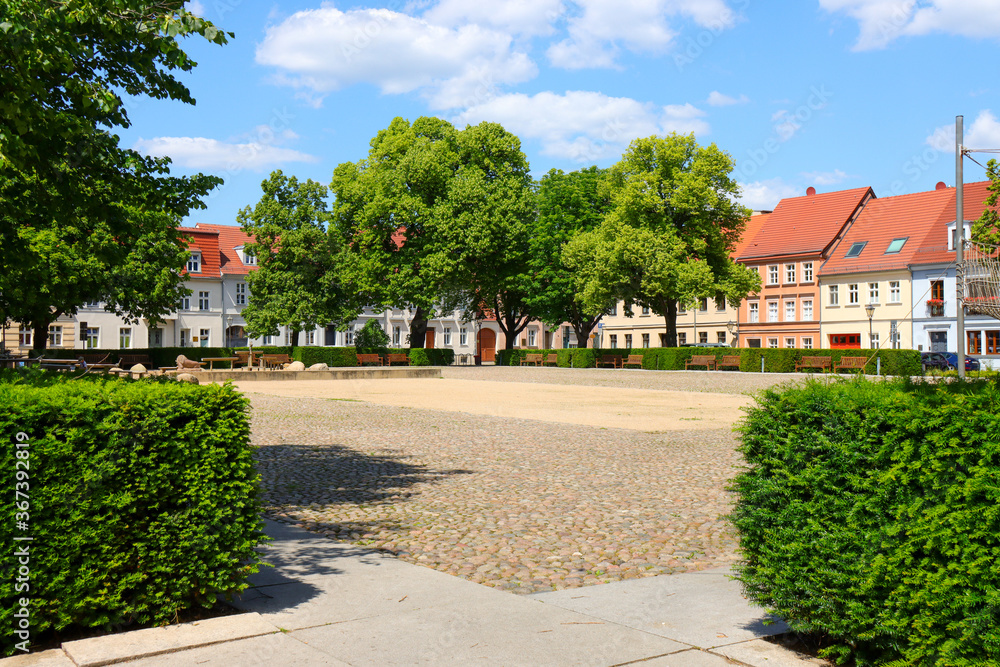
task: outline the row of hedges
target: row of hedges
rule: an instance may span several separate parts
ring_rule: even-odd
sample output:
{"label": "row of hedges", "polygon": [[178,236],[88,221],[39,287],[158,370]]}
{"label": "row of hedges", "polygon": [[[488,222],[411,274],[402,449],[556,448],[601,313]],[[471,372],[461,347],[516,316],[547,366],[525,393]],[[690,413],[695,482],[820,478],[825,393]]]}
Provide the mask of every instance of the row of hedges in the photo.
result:
{"label": "row of hedges", "polygon": [[[71,628],[111,628],[120,624],[168,624],[182,609],[213,605],[217,599],[247,589],[246,577],[257,571],[260,556],[254,549],[263,541],[258,485],[249,439],[248,401],[229,386],[199,385],[155,380],[132,381],[91,376],[83,382],[33,369],[26,371],[0,371],[0,435],[4,444],[0,492],[5,497],[0,545],[3,561],[23,577],[7,576],[0,580],[2,656],[21,651],[17,644],[34,641],[43,633]],[[29,554],[14,555],[26,545]],[[26,535],[31,541],[13,541]]]}
{"label": "row of hedges", "polygon": [[922,375],[922,366],[919,352],[912,350],[881,350],[875,353],[871,350],[813,349],[714,348],[681,347],[677,348],[595,349],[585,348],[546,350],[528,350],[524,349],[504,350],[497,353],[497,365],[518,366],[527,354],[556,355],[559,367],[591,368],[602,355],[609,354],[622,355],[639,354],[643,355],[643,368],[651,370],[684,370],[686,362],[694,355],[714,355],[718,360],[725,356],[740,355],[740,370],[746,372],[760,372],[763,358],[765,372],[791,373],[804,356],[829,356],[834,364],[844,356],[864,356],[871,357],[865,368],[866,374],[875,374],[878,363],[876,359],[881,359],[881,371],[883,375]]}
{"label": "row of hedges", "polygon": [[806,387],[763,392],[743,424],[741,451],[748,465],[732,484],[738,498],[732,519],[739,532],[743,561],[736,569],[749,598],[785,619],[796,631],[822,633],[835,644],[827,654],[840,663],[855,659],[858,665],[1000,665],[1000,386],[995,380],[932,384],[905,381],[873,382],[860,379],[842,384],[809,383]]}
{"label": "row of hedges", "polygon": [[[106,355],[113,361],[117,361],[121,354],[148,354],[155,367],[167,367],[175,365],[176,356],[183,355],[192,360],[199,360],[209,357],[232,357],[235,350],[247,350],[247,347],[226,348],[216,347],[165,347],[159,348],[121,350],[117,349],[97,349],[81,350],[54,348],[45,352],[46,356],[52,358],[74,358],[82,353]],[[302,361],[307,367],[317,363],[325,363],[332,367],[348,367],[358,365],[354,347],[254,346],[254,353],[286,354],[295,360]],[[450,349],[390,349],[389,352],[409,354],[412,365],[420,366],[435,365],[450,365],[454,362],[455,352]]]}

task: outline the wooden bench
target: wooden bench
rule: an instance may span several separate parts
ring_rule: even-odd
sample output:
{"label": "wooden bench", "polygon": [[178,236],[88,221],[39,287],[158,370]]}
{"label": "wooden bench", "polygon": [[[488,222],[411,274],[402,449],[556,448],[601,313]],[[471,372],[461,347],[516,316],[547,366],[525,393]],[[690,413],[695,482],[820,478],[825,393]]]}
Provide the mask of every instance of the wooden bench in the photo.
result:
{"label": "wooden bench", "polygon": [[383,366],[383,359],[378,353],[357,353],[357,365],[361,366],[367,363],[379,366]]}
{"label": "wooden bench", "polygon": [[288,354],[262,354],[260,358],[263,363],[264,367],[270,369],[275,368],[279,369],[283,368],[286,364],[290,364],[291,360]]}
{"label": "wooden bench", "polygon": [[141,364],[148,369],[152,367],[152,362],[148,354],[121,354],[118,363],[118,367],[126,370],[138,364]]}
{"label": "wooden bench", "polygon": [[78,360],[82,361],[81,366],[84,366],[88,369],[106,371],[118,365],[109,361],[111,353],[102,354],[100,353],[84,353],[77,356]]}
{"label": "wooden bench", "polygon": [[525,355],[525,357],[521,359],[520,364],[521,365],[529,364],[537,366],[542,365],[543,355],[539,353],[530,353]]}
{"label": "wooden bench", "polygon": [[554,366],[558,365],[558,355],[555,353],[551,353],[546,356],[542,362],[542,366],[548,365],[550,364]]}
{"label": "wooden bench", "polygon": [[238,368],[241,364],[251,370],[256,364],[258,360],[258,355],[254,355],[250,350],[238,350],[233,353],[237,360],[232,364],[233,368]]}
{"label": "wooden bench", "polygon": [[693,355],[685,365],[685,371],[691,366],[706,366],[706,370],[717,370],[717,361],[715,355]]}
{"label": "wooden bench", "polygon": [[827,371],[831,369],[831,357],[827,356],[808,356],[802,358],[800,363],[796,364],[795,368],[796,372],[803,368],[812,368]]}
{"label": "wooden bench", "polygon": [[833,367],[834,372],[837,372],[842,369],[858,370],[863,372],[869,358],[863,356],[857,357],[848,357],[844,356]]}
{"label": "wooden bench", "polygon": [[595,365],[598,367],[609,366],[613,368],[621,368],[622,360],[622,355],[602,355]]}
{"label": "wooden bench", "polygon": [[740,367],[741,359],[740,355],[724,355],[721,360],[717,362],[717,367],[736,367],[737,369]]}
{"label": "wooden bench", "polygon": [[407,354],[401,353],[389,353],[385,358],[385,365],[390,366],[394,363],[402,363],[408,365],[410,364],[410,360]]}
{"label": "wooden bench", "polygon": [[627,360],[622,362],[622,367],[629,366],[636,366],[642,368],[643,354],[630,354]]}

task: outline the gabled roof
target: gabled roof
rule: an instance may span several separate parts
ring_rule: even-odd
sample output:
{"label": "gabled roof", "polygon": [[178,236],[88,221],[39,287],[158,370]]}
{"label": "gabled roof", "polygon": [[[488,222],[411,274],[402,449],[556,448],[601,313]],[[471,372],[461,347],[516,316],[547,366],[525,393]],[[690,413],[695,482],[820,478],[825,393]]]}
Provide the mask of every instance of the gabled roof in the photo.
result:
{"label": "gabled roof", "polygon": [[834,240],[865,200],[875,195],[869,186],[835,192],[782,199],[768,218],[767,223],[744,249],[737,259],[741,261],[795,255],[822,253]]}
{"label": "gabled roof", "polygon": [[[949,201],[953,201],[955,196],[953,188],[888,197],[869,201],[821,269],[819,275],[829,275],[901,269],[908,267],[930,231],[938,222]],[[898,252],[886,254],[894,240],[906,238]],[[846,257],[855,244],[864,244],[860,253],[853,257]]]}
{"label": "gabled roof", "polygon": [[[948,250],[948,224],[956,222],[956,188],[945,188],[938,191],[946,201],[937,219],[921,242],[921,246],[914,255],[911,265],[948,263],[956,261],[956,250]],[[985,201],[989,195],[989,180],[964,184],[964,207],[963,216],[966,221],[975,221],[980,218],[986,207]]]}
{"label": "gabled roof", "polygon": [[188,239],[189,251],[200,253],[200,272],[187,274],[186,266],[183,273],[192,277],[220,277],[220,267],[219,236],[217,232],[202,229],[185,227],[180,229],[181,233]]}
{"label": "gabled roof", "polygon": [[206,232],[216,234],[218,239],[217,245],[219,256],[219,275],[245,275],[257,268],[253,265],[245,265],[237,249],[253,242],[253,238],[242,231],[240,227],[229,225],[221,225],[197,223],[195,229]]}
{"label": "gabled roof", "polygon": [[748,247],[750,243],[769,219],[771,214],[770,212],[756,212],[751,215],[747,222],[741,238],[733,252],[731,253],[731,257],[735,259]]}

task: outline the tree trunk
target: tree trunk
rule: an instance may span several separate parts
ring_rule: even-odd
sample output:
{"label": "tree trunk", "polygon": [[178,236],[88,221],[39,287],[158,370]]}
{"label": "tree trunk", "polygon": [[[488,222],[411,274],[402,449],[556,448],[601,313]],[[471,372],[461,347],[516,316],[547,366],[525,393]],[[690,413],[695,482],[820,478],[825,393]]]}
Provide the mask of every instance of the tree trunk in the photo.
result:
{"label": "tree trunk", "polygon": [[292,346],[295,347],[299,345],[299,336],[300,332],[296,329],[293,329],[291,339]]}
{"label": "tree trunk", "polygon": [[597,324],[604,316],[599,316],[595,318],[585,320],[579,317],[570,322],[578,339],[578,346],[582,343],[585,348],[588,340],[589,341],[590,336]]}
{"label": "tree trunk", "polygon": [[50,322],[43,322],[33,323],[32,349],[36,353],[44,353],[46,349],[48,340],[48,330]]}
{"label": "tree trunk", "polygon": [[677,308],[677,302],[673,300],[665,302],[665,308],[663,308],[666,326],[666,334],[665,347],[677,347],[677,332],[676,328]]}
{"label": "tree trunk", "polygon": [[418,306],[410,323],[410,349],[421,349],[425,347],[427,325],[428,323],[425,311]]}

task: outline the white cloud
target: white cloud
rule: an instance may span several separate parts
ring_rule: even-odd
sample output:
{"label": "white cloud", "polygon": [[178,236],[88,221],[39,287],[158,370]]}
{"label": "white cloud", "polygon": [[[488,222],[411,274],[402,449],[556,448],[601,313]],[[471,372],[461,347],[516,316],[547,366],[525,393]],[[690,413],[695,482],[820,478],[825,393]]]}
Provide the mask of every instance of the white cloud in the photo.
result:
{"label": "white cloud", "polygon": [[[963,145],[968,148],[977,149],[1000,149],[1000,120],[989,110],[983,110],[971,125],[966,124],[964,128]],[[936,150],[954,154],[955,150],[955,124],[949,124],[937,128],[931,135],[926,138],[926,143]]]}
{"label": "white cloud", "polygon": [[937,32],[967,37],[990,38],[1000,34],[1000,0],[923,0],[919,3],[915,0],[820,0],[820,7],[832,13],[845,13],[858,21],[860,30],[859,37],[853,48],[858,51],[883,48],[900,36],[919,36]]}
{"label": "white cloud", "polygon": [[576,0],[574,13],[567,21],[568,38],[550,46],[546,54],[554,66],[570,69],[593,67],[613,67],[620,48],[642,53],[662,53],[671,45],[677,33],[668,23],[668,18],[677,16],[689,19],[701,27],[718,33],[735,25],[737,17],[724,0],[644,0],[624,3],[617,0]]}
{"label": "white cloud", "polygon": [[425,20],[383,9],[365,9],[343,12],[328,6],[318,9],[299,12],[268,30],[256,53],[257,63],[276,67],[284,72],[277,79],[316,97],[358,83],[372,83],[384,93],[397,94],[420,90],[428,97],[432,108],[454,108],[491,95],[497,85],[523,82],[536,76],[537,68],[527,55],[514,49],[511,35],[472,24],[452,28],[433,24]]}
{"label": "white cloud", "polygon": [[264,171],[286,163],[297,162],[318,162],[318,157],[268,143],[267,136],[260,136],[260,140],[243,143],[229,143],[201,137],[158,137],[150,139],[140,139],[134,144],[133,149],[148,156],[170,157],[175,165],[194,169],[217,170],[227,170],[231,171],[245,169],[256,171]]}
{"label": "white cloud", "polygon": [[848,178],[848,174],[838,169],[831,172],[804,172],[801,174],[805,179],[814,184],[824,186],[837,184],[842,182]]}
{"label": "white cloud", "polygon": [[740,105],[749,103],[749,98],[744,94],[737,98],[726,95],[717,91],[712,91],[706,101],[711,106],[725,106]]}
{"label": "white cloud", "polygon": [[709,133],[709,125],[703,120],[704,112],[690,104],[661,107],[627,98],[613,98],[596,92],[570,91],[562,95],[544,92],[531,96],[520,94],[504,95],[467,109],[455,119],[457,125],[474,124],[484,121],[498,122],[519,137],[541,141],[543,154],[584,163],[591,163],[620,155],[633,139],[657,134],[694,132],[698,136]]}
{"label": "white cloud", "polygon": [[547,35],[553,33],[553,24],[566,10],[561,0],[494,0],[488,3],[478,3],[465,0],[442,0],[422,14],[423,18],[431,23],[446,26],[457,26],[471,23],[491,27],[521,36]]}
{"label": "white cloud", "polygon": [[786,183],[780,178],[764,180],[741,184],[742,192],[740,203],[754,210],[773,210],[781,199],[785,198],[801,196],[806,193],[802,188]]}
{"label": "white cloud", "polygon": [[200,17],[205,17],[205,7],[203,3],[198,0],[188,0],[185,4],[185,9],[190,12]]}

